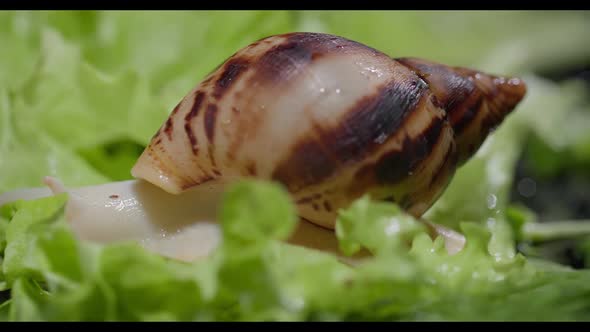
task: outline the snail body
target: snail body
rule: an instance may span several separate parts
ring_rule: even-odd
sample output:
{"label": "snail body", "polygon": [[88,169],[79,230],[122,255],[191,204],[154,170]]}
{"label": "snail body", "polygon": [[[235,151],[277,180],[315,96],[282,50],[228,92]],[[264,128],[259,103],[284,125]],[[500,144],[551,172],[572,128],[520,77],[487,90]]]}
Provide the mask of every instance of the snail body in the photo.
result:
{"label": "snail body", "polygon": [[154,136],[132,169],[132,176],[147,181],[171,194],[179,194],[208,182],[231,182],[244,177],[252,177],[280,182],[290,192],[301,217],[315,224],[328,228],[334,228],[338,211],[366,193],[377,199],[394,201],[416,217],[421,216],[443,192],[457,169],[475,153],[489,134],[515,108],[527,90],[520,79],[498,77],[469,69],[451,67],[416,58],[393,58],[368,46],[337,36],[315,33],[291,33],[264,38],[238,51],[209,75],[183,98]]}
{"label": "snail body", "polygon": [[[414,217],[420,217],[440,196],[459,167],[472,157],[488,136],[518,104],[526,93],[526,85],[517,78],[498,77],[466,68],[448,66],[417,58],[393,58],[368,46],[337,36],[315,33],[292,33],[264,38],[238,51],[211,73],[181,100],[158,130],[131,170],[133,180],[70,189],[54,178],[47,177],[44,181],[48,188],[23,189],[0,195],[0,205],[20,199],[33,199],[67,192],[66,219],[79,239],[102,243],[137,241],[147,249],[172,258],[191,261],[207,257],[221,242],[218,211],[226,187],[239,179],[250,177],[281,183],[291,195],[302,220],[287,242],[339,254],[338,242],[332,231],[339,211],[366,193],[374,199],[394,201]],[[466,238],[452,230],[425,221],[434,236],[443,236],[448,253],[460,252]]]}

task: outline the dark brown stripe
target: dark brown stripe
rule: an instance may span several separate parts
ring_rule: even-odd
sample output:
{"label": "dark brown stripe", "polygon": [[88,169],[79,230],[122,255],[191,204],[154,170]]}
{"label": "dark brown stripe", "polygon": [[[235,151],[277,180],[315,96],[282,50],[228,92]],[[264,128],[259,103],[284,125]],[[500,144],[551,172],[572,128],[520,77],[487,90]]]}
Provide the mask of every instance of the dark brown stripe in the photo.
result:
{"label": "dark brown stripe", "polygon": [[438,168],[434,172],[428,187],[432,189],[441,181],[441,177],[445,177],[449,170],[453,169],[458,160],[458,155],[456,152],[456,148],[452,144],[447,150],[443,159]]}
{"label": "dark brown stripe", "polygon": [[185,122],[184,127],[185,131],[190,143],[191,149],[194,155],[198,155],[198,148],[197,141],[196,137],[195,137],[191,127],[190,122]]}
{"label": "dark brown stripe", "polygon": [[304,197],[296,201],[297,204],[302,204],[310,202],[319,198],[323,195],[317,193],[315,194],[310,196]]}
{"label": "dark brown stripe", "polygon": [[256,63],[256,74],[252,79],[276,82],[285,82],[305,71],[308,64],[316,60],[329,54],[353,51],[371,51],[375,54],[385,55],[370,47],[344,38],[328,34],[312,33],[292,33],[282,35],[286,39],[283,43],[273,47],[266,52]]}
{"label": "dark brown stripe", "polygon": [[213,96],[219,100],[223,95],[237,79],[242,73],[246,71],[249,65],[249,61],[243,58],[233,58],[224,65],[224,69],[220,76],[217,80],[214,87]]}
{"label": "dark brown stripe", "polygon": [[337,52],[340,53],[350,51],[362,51],[387,56],[381,52],[364,44],[339,36],[322,33],[303,33],[298,32],[282,35],[287,38],[287,41],[304,45],[313,50],[314,50],[315,56]]}
{"label": "dark brown stripe", "polygon": [[200,84],[202,85],[206,85],[210,83],[212,79],[216,76],[215,74],[228,60],[232,58],[235,54],[227,58],[222,62],[221,62],[206,75],[206,79]]}
{"label": "dark brown stripe", "polygon": [[213,141],[214,136],[216,119],[217,113],[217,106],[214,104],[208,104],[206,110],[204,118],[204,122],[205,132],[208,139],[211,144]]}
{"label": "dark brown stripe", "polygon": [[174,116],[178,111],[182,102],[177,104],[169,116],[165,124],[164,131],[170,141],[172,138],[173,124],[173,120]]}
{"label": "dark brown stripe", "polygon": [[[319,57],[333,53],[341,55],[345,52],[379,53],[374,50],[358,43],[339,37],[330,35],[313,33],[292,33],[273,37],[271,42],[280,44],[272,46],[253,63],[253,74],[247,83],[263,89],[269,87],[276,88],[283,83],[282,88],[288,89],[288,84],[293,82],[301,74],[309,70],[307,65]],[[227,159],[231,161],[240,149],[241,145],[244,141],[243,137],[248,134],[256,132],[261,122],[257,117],[263,117],[266,112],[247,112],[250,108],[258,107],[259,103],[251,105],[252,100],[246,98],[242,102],[244,113],[248,114],[249,118],[238,121],[238,129],[227,150]],[[327,158],[333,158],[329,151],[323,152],[330,149],[322,147],[318,149],[310,146],[318,142],[302,142],[300,147],[293,147],[293,154],[297,151],[304,151],[315,152],[315,156],[323,160]],[[323,138],[316,135],[308,135],[308,140],[321,141]],[[312,174],[307,177],[312,182],[316,175]],[[287,177],[289,172],[277,171]],[[322,154],[328,154],[325,158],[318,155]],[[303,171],[309,174],[315,171]],[[355,135],[349,131],[348,136]],[[298,160],[305,161],[301,156]],[[327,176],[332,171],[326,171]],[[348,144],[353,146],[355,141]],[[385,58],[384,54],[380,55]]]}
{"label": "dark brown stripe", "polygon": [[312,59],[312,50],[305,45],[292,41],[288,41],[271,48],[256,62],[256,73],[253,79],[275,82],[286,81],[301,73],[306,64],[310,63]]}
{"label": "dark brown stripe", "polygon": [[507,114],[511,113],[526,94],[526,85],[520,79],[499,79],[497,78],[493,80],[493,88],[489,94],[485,96],[487,100],[488,110],[488,114],[484,119],[483,123],[484,127],[491,131],[493,130],[502,123]]}
{"label": "dark brown stripe", "polygon": [[246,170],[248,174],[252,176],[256,176],[257,175],[257,171],[256,164],[253,162],[249,162],[246,166]]}
{"label": "dark brown stripe", "polygon": [[185,121],[187,122],[193,120],[191,119],[197,116],[201,106],[204,99],[205,94],[201,91],[200,91],[195,94],[193,105],[191,109],[187,114],[185,117]]}
{"label": "dark brown stripe", "polygon": [[201,184],[214,180],[214,177],[208,176],[206,176],[202,178],[197,180],[196,182],[186,182],[186,183],[182,185],[181,189],[184,190],[189,189],[195,186],[196,185]]}
{"label": "dark brown stripe", "polygon": [[414,80],[402,82],[395,81],[388,84],[376,95],[365,97],[348,111],[346,116],[340,123],[337,129],[322,136],[322,141],[327,143],[326,145],[332,148],[334,155],[344,162],[356,161],[363,158],[368,152],[367,148],[375,148],[393,136],[402,125],[407,116],[417,109],[418,103],[427,91],[427,86],[417,76]]}
{"label": "dark brown stripe", "polygon": [[335,128],[316,129],[318,138],[308,135],[294,146],[287,158],[283,160],[273,172],[273,179],[286,184],[292,191],[307,185],[316,183],[334,174],[341,165],[349,164],[362,159],[390,138],[394,136],[409,115],[418,108],[419,102],[428,91],[422,80],[415,76],[413,80],[401,81],[394,81],[383,87],[374,95],[363,98],[347,112]]}
{"label": "dark brown stripe", "polygon": [[465,111],[461,112],[459,117],[452,125],[456,135],[461,134],[473,121],[480,110],[483,104],[484,99],[481,95],[473,104],[469,99],[463,107],[465,107]]}
{"label": "dark brown stripe", "polygon": [[380,183],[393,184],[401,182],[406,179],[409,174],[415,170],[418,165],[428,157],[440,138],[443,128],[444,120],[440,118],[434,118],[429,126],[422,134],[412,139],[406,136],[403,143],[401,151],[393,151],[386,154],[379,159],[375,165],[375,170],[376,180]]}
{"label": "dark brown stripe", "polygon": [[319,207],[316,203],[312,203],[312,206],[314,210],[319,211]]}
{"label": "dark brown stripe", "polygon": [[422,59],[414,58],[399,58],[395,60],[403,64],[415,72],[419,76],[426,81],[441,107],[449,112],[458,105],[462,103],[475,89],[475,85],[473,81],[463,76],[454,68],[441,64]]}
{"label": "dark brown stripe", "polygon": [[323,150],[319,141],[313,140],[307,140],[297,144],[290,152],[288,159],[284,160],[274,171],[272,177],[285,185],[292,191],[296,191],[305,186],[311,184],[316,183],[332,174],[338,166],[335,160],[329,157]]}
{"label": "dark brown stripe", "polygon": [[172,138],[172,134],[173,126],[172,117],[170,116],[165,123],[164,132],[170,141]]}
{"label": "dark brown stripe", "polygon": [[324,201],[324,207],[326,211],[331,212],[332,212],[332,208],[331,204],[327,201]]}
{"label": "dark brown stripe", "polygon": [[197,116],[202,103],[204,99],[204,92],[198,92],[195,96],[193,105],[191,109],[185,117],[185,122],[184,127],[185,131],[190,143],[193,154],[198,154],[198,149],[197,140],[191,127],[192,119]]}
{"label": "dark brown stripe", "polygon": [[[499,87],[503,87],[502,83],[507,81],[494,76],[467,68],[446,66],[419,59],[401,59],[402,62],[415,69],[418,74],[428,81],[432,90],[438,98],[445,101],[444,105],[456,136],[460,138],[458,149],[462,162],[473,155],[490,132],[494,130],[502,121],[505,115],[512,109],[513,105],[508,105],[508,108],[496,106],[501,104],[506,95],[500,92]],[[518,97],[519,93],[514,91],[520,90],[522,95],[522,87],[516,86],[510,86],[509,90]],[[487,114],[481,114],[484,103],[489,106]],[[470,137],[462,137],[470,128],[474,129]]]}
{"label": "dark brown stripe", "polygon": [[205,133],[209,142],[208,147],[208,151],[210,160],[213,167],[215,170],[216,164],[214,153],[214,139],[216,120],[217,113],[218,107],[214,104],[208,104],[205,112],[204,121]]}
{"label": "dark brown stripe", "polygon": [[423,187],[418,191],[413,192],[411,195],[407,195],[403,201],[402,208],[406,210],[412,210],[412,214],[416,216],[420,215],[436,202],[436,199],[441,196],[445,189],[449,184],[456,169],[455,165],[458,161],[458,155],[454,146],[450,146],[436,171],[433,171],[429,183],[427,187]]}

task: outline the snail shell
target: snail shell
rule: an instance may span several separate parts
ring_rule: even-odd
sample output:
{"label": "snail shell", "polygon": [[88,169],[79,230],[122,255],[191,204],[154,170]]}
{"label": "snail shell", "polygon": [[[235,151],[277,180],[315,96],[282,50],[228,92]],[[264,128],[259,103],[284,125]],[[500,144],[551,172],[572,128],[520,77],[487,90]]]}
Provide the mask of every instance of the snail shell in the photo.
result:
{"label": "snail shell", "polygon": [[526,86],[520,79],[498,77],[465,68],[451,67],[416,58],[393,58],[370,47],[338,36],[315,33],[290,33],[262,39],[238,51],[210,74],[181,100],[155,135],[132,169],[132,176],[148,181],[170,193],[177,194],[210,181],[233,181],[247,176],[280,182],[291,193],[301,217],[321,226],[334,228],[338,210],[367,192],[376,199],[393,200],[416,217],[423,214],[443,192],[456,170],[476,152],[488,135],[512,111],[525,95]]}

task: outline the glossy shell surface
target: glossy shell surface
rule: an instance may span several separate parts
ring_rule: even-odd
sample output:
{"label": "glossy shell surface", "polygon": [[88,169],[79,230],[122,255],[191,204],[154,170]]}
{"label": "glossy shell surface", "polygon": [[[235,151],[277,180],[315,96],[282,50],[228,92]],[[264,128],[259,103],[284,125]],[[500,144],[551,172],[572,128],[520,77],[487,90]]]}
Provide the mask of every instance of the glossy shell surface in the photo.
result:
{"label": "glossy shell surface", "polygon": [[232,181],[244,177],[253,177],[281,182],[292,195],[301,216],[318,225],[333,228],[338,210],[367,192],[375,198],[394,201],[416,216],[423,214],[443,192],[458,167],[474,154],[488,135],[515,108],[527,90],[520,79],[493,76],[465,68],[455,68],[415,58],[393,58],[365,45],[337,36],[314,33],[292,33],[265,38],[242,49],[225,61],[182,99],[156,134],[131,171],[135,177],[144,179],[171,193],[179,193],[209,181]]}

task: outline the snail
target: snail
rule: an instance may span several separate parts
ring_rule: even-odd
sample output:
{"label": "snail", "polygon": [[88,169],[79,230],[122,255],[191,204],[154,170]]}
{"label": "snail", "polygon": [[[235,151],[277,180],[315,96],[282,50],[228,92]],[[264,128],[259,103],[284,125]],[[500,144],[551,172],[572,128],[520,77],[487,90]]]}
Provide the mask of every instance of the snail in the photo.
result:
{"label": "snail", "polygon": [[249,45],[232,56],[193,90],[177,105],[132,169],[132,174],[174,194],[210,181],[253,176],[283,183],[294,197],[301,217],[324,227],[333,228],[338,209],[345,207],[363,194],[369,193],[376,199],[387,199],[397,202],[417,217],[427,210],[440,194],[458,167],[472,155],[487,136],[517,104],[525,93],[524,83],[518,79],[499,78],[463,68],[452,68],[423,60],[409,58],[395,59],[364,45],[336,36],[314,33],[292,33],[267,38]]}
{"label": "snail", "polygon": [[[125,182],[126,189],[119,189],[137,199],[139,191],[146,190],[168,202],[177,201],[191,212],[179,219],[189,220],[195,209],[216,205],[211,203],[192,203],[207,197],[218,197],[224,187],[241,179],[252,178],[277,182],[284,186],[291,196],[301,218],[320,228],[333,230],[339,211],[367,193],[374,199],[395,202],[411,215],[420,218],[442,194],[457,170],[472,157],[492,131],[515,109],[526,93],[526,84],[518,78],[497,76],[462,67],[453,67],[419,58],[393,58],[369,46],[338,36],[319,33],[290,33],[263,38],[239,50],[209,74],[176,105],[131,169],[134,180]],[[46,181],[55,193],[67,191],[55,178]],[[97,191],[106,202],[86,205],[102,208],[110,204],[103,189]],[[134,213],[146,207],[138,202],[125,217],[132,218]],[[214,219],[214,213],[205,218]]]}

